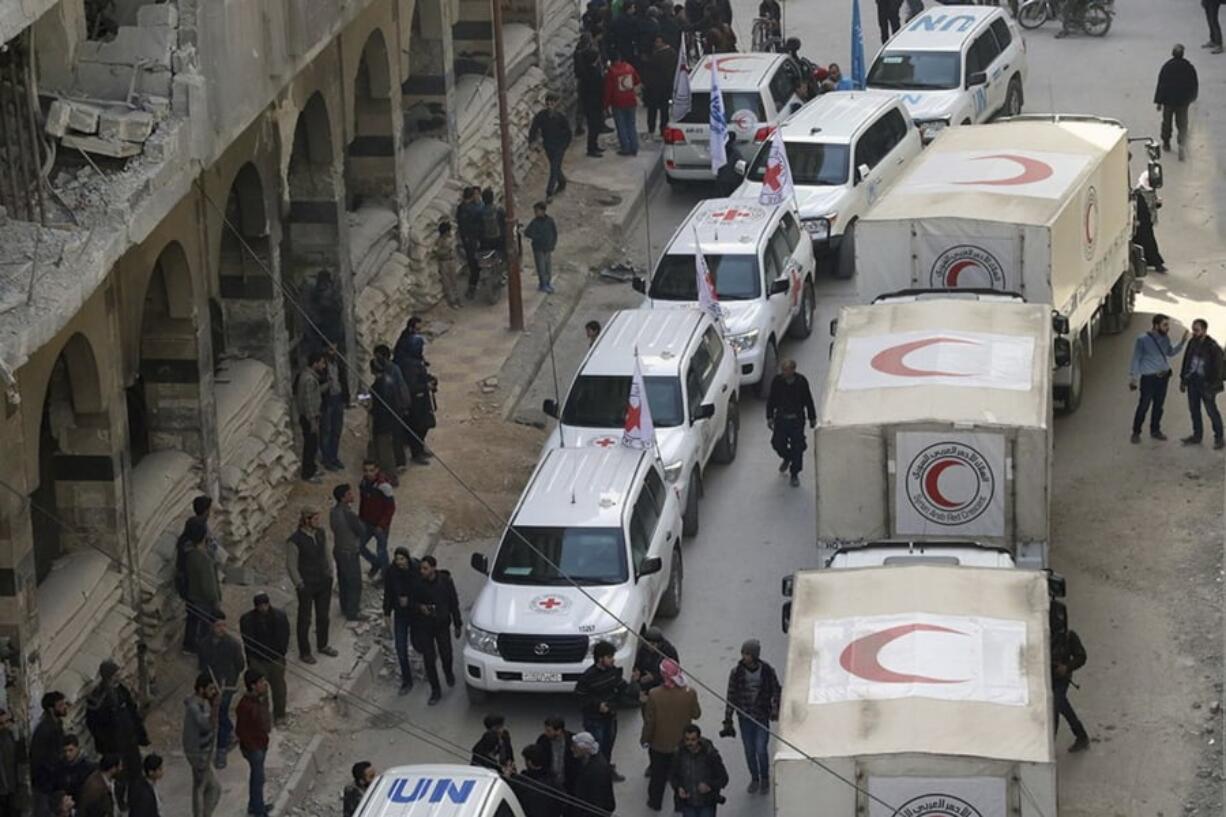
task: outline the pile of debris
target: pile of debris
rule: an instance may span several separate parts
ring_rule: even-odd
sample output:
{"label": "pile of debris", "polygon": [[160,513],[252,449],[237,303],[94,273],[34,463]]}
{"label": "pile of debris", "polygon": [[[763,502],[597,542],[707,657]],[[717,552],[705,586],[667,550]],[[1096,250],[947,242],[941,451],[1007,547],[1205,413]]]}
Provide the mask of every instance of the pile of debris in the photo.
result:
{"label": "pile of debris", "polygon": [[165,109],[160,102],[155,110],[143,110],[121,103],[110,103],[99,101],[84,101],[61,98],[51,103],[45,128],[49,135],[59,138],[63,146],[114,158],[126,158],[140,154],[144,143],[152,136],[156,121],[169,112],[169,101],[165,100]]}

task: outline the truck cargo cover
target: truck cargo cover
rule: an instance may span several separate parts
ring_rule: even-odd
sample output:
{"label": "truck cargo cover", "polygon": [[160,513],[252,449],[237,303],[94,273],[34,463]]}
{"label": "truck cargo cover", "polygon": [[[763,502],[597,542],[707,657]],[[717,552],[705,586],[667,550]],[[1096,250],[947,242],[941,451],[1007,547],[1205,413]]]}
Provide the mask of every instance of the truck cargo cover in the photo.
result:
{"label": "truck cargo cover", "polygon": [[916,159],[895,186],[863,218],[867,221],[915,218],[921,212],[926,220],[945,218],[970,219],[1032,225],[1051,225],[1068,201],[1068,195],[1104,158],[1127,138],[1124,128],[1103,122],[1065,121],[1015,121],[947,129]]}
{"label": "truck cargo cover", "polygon": [[796,575],[787,665],[780,719],[781,736],[807,755],[823,758],[909,753],[962,756],[1040,763],[1053,761],[1049,683],[1048,598],[1045,575],[1031,570],[915,565],[802,572]]}
{"label": "truck cargo cover", "polygon": [[974,301],[950,298],[843,308],[840,315],[830,371],[819,414],[820,427],[878,425],[930,421],[1035,428],[1047,428],[1051,370],[1049,307],[1023,303]]}

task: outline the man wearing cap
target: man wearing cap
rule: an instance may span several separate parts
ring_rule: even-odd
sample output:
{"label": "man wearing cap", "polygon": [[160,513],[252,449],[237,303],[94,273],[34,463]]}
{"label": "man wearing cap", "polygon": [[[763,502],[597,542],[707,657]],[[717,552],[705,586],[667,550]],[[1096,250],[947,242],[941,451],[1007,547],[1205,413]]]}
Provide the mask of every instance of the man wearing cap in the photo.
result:
{"label": "man wearing cap", "polygon": [[727,688],[725,716],[720,736],[735,737],[736,733],[732,721],[734,710],[737,715],[751,780],[748,793],[768,793],[770,788],[768,747],[770,722],[778,720],[779,715],[781,688],[776,672],[771,665],[760,659],[761,647],[758,639],[748,639],[741,646],[741,659],[731,671]]}
{"label": "man wearing cap", "polygon": [[271,693],[274,720],[279,723],[286,717],[286,705],[287,693],[285,679],[286,657],[290,639],[290,627],[288,617],[285,612],[272,606],[267,593],[258,593],[253,600],[253,608],[240,617],[240,628],[249,669],[259,672],[267,679]]}
{"label": "man wearing cap", "polygon": [[573,796],[592,808],[586,810],[579,806],[575,807],[576,817],[585,817],[584,813],[592,816],[613,814],[617,810],[613,787],[613,771],[601,749],[602,748],[590,732],[580,732],[573,737],[570,750],[578,760],[580,767],[576,777]]}
{"label": "man wearing cap", "polygon": [[[117,677],[120,669],[117,663],[109,658],[100,663],[97,684],[87,698],[86,724],[93,739],[97,751],[100,755],[115,754],[125,763],[124,778],[140,772],[140,747],[150,743],[141,714],[134,697],[126,685]],[[121,806],[126,806],[126,780],[120,779],[117,788],[117,798]]]}
{"label": "man wearing cap", "polygon": [[690,688],[677,662],[670,658],[664,658],[659,665],[661,684],[650,691],[643,712],[643,722],[640,743],[649,753],[648,809],[659,811],[662,807],[664,790],[672,769],[674,756],[681,742],[684,728],[702,716],[696,692]]}

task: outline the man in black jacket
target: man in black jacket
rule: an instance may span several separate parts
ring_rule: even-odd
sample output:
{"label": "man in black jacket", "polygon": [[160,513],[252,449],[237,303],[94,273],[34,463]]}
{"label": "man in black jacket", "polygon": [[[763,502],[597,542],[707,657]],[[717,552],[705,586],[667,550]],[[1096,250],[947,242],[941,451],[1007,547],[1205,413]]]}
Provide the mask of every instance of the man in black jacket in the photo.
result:
{"label": "man in black jacket", "polygon": [[604,110],[603,97],[604,75],[600,52],[594,45],[576,52],[576,62],[577,90],[579,106],[583,112],[585,120],[587,137],[586,151],[588,157],[599,157],[604,154],[599,145],[599,136],[604,130]]}
{"label": "man in black jacket", "polygon": [[64,734],[62,722],[68,711],[68,700],[62,692],[50,691],[43,695],[41,701],[42,715],[30,738],[29,757],[35,816],[50,813],[50,795],[57,790],[57,770],[62,754]]}
{"label": "man in black jacket", "polygon": [[313,607],[317,653],[336,658],[338,652],[328,645],[333,563],[329,557],[326,536],[321,524],[321,513],[309,507],[300,512],[298,527],[286,542],[286,568],[298,597],[296,624],[297,642],[301,660],[309,665],[317,662],[311,652],[310,637]]}
{"label": "man in black jacket", "polygon": [[483,723],[485,730],[472,749],[470,764],[502,773],[509,776],[515,773],[514,753],[510,736],[505,724],[505,718],[497,713],[484,716]]}
{"label": "man in black jacket", "polygon": [[1185,444],[1201,444],[1203,434],[1202,404],[1209,417],[1214,436],[1214,449],[1221,449],[1226,446],[1223,436],[1223,422],[1216,404],[1216,397],[1223,389],[1223,349],[1207,332],[1207,321],[1198,317],[1192,324],[1192,337],[1188,342],[1183,358],[1180,375],[1180,390],[1186,392],[1192,421],[1192,434],[1181,441]]}
{"label": "man in black jacket", "polygon": [[[628,685],[623,676],[622,669],[616,665],[614,659],[616,648],[609,641],[600,641],[593,646],[593,664],[586,669],[576,684],[575,691],[578,697],[585,730],[593,736],[599,745],[599,752],[612,764],[611,757],[617,734],[617,706],[625,695]],[[614,781],[620,782],[625,779],[611,766]]]}
{"label": "man in black jacket", "polygon": [[564,817],[564,795],[556,786],[544,764],[545,760],[536,744],[525,746],[522,752],[525,765],[524,771],[513,776],[509,782],[515,792],[526,817]]}
{"label": "man in black jacket", "polygon": [[116,801],[122,808],[126,803],[126,785],[128,780],[140,772],[140,747],[150,744],[140,710],[130,690],[118,677],[119,665],[107,658],[100,664],[97,684],[87,698],[86,725],[90,732],[99,755],[115,754],[124,762],[124,769],[116,784]]}
{"label": "man in black jacket", "polygon": [[477,255],[480,246],[484,208],[481,200],[479,187],[471,186],[464,189],[462,200],[457,209],[456,219],[459,236],[469,268],[469,276],[467,295],[470,299],[474,296],[480,276],[480,268]]}
{"label": "man in black jacket", "polygon": [[580,766],[578,759],[572,752],[573,734],[566,730],[564,719],[556,715],[545,718],[542,734],[537,738],[535,745],[538,751],[542,766],[548,771],[550,778],[556,787],[567,792],[573,792],[575,782]]}
{"label": "man in black jacket", "polygon": [[1169,153],[1173,118],[1178,130],[1178,159],[1185,160],[1185,146],[1189,106],[1198,97],[1198,78],[1196,70],[1189,61],[1184,58],[1184,45],[1176,44],[1172,50],[1172,57],[1160,69],[1154,98],[1154,102],[1162,114],[1161,136],[1164,150]]}
{"label": "man in black jacket", "polygon": [[164,817],[160,810],[160,803],[155,787],[164,774],[164,765],[162,757],[155,753],[151,753],[143,759],[140,774],[134,778],[129,795],[129,817]]}
{"label": "man in black jacket", "polygon": [[[241,643],[229,633],[225,613],[219,611],[208,633],[198,642],[199,670],[212,676],[219,689],[217,714],[218,722],[215,767],[219,769],[225,768],[228,755],[233,745],[234,725],[232,714],[232,704],[239,687],[239,681],[246,667],[246,663]],[[132,764],[128,765],[129,758],[125,755],[125,763],[129,776],[136,776],[140,769],[139,756],[132,759]]]}
{"label": "man in black jacket", "polygon": [[616,807],[613,784],[617,778],[604,753],[604,748],[590,732],[582,732],[575,735],[572,742],[572,752],[580,764],[573,794],[574,798],[589,806],[575,805],[571,810],[573,817],[606,817],[615,813]]}
{"label": "man in black jacket", "polygon": [[658,627],[652,626],[647,628],[643,635],[643,642],[638,648],[632,673],[632,680],[637,684],[641,702],[645,700],[650,690],[661,684],[660,664],[666,657],[679,662],[679,655],[674,645],[666,639],[663,633]]}
{"label": "man in black jacket", "polygon": [[726,697],[727,701],[723,726],[719,736],[736,737],[732,720],[733,712],[737,713],[748,768],[751,776],[748,793],[769,793],[769,722],[778,720],[781,696],[781,687],[777,674],[771,665],[760,659],[761,645],[757,639],[747,639],[741,647],[741,658],[730,673]]}
{"label": "man in black jacket", "polygon": [[1075,741],[1070,747],[1069,752],[1079,752],[1091,748],[1087,731],[1075,712],[1067,697],[1073,674],[1086,663],[1087,655],[1079,636],[1069,628],[1067,610],[1063,603],[1053,600],[1050,611],[1052,688],[1056,712],[1055,731],[1059,729],[1059,719],[1062,715],[1074,733]]}
{"label": "man in black jacket", "polygon": [[63,756],[58,767],[56,783],[56,787],[77,799],[84,781],[96,770],[96,764],[88,760],[81,751],[78,735],[69,733],[65,735],[63,741]]}
{"label": "man in black jacket", "polygon": [[259,672],[268,680],[272,700],[274,721],[280,723],[286,716],[287,693],[285,679],[286,657],[290,639],[290,626],[287,613],[271,606],[269,595],[260,592],[254,597],[253,608],[240,617],[240,630],[243,640],[248,668]]}
{"label": "man in black jacket", "polygon": [[729,777],[721,757],[710,740],[703,737],[699,725],[691,724],[684,728],[682,741],[673,757],[671,775],[671,783],[681,807],[682,817],[713,817],[716,807],[721,801],[720,791],[728,785]]}
{"label": "man in black jacket", "polygon": [[411,640],[414,647],[422,656],[428,681],[432,691],[427,705],[436,705],[441,698],[441,689],[436,662],[441,665],[448,686],[455,685],[450,627],[458,639],[463,629],[457,591],[449,571],[437,569],[437,559],[432,555],[425,555],[419,563],[419,579],[415,587],[410,625]]}
{"label": "man in black jacket", "polygon": [[397,546],[391,563],[384,574],[383,612],[388,629],[392,635],[401,675],[400,695],[406,695],[412,689],[413,683],[408,647],[413,605],[413,597],[416,584],[418,567],[413,564],[409,549]]}
{"label": "man in black jacket", "polygon": [[551,92],[546,95],[546,107],[537,113],[531,123],[528,139],[530,144],[535,144],[539,136],[540,141],[549,163],[550,172],[546,188],[546,197],[549,198],[565,189],[567,182],[562,166],[564,155],[572,139],[572,131],[566,116],[558,110],[559,98],[557,94]]}
{"label": "man in black jacket", "polygon": [[[792,487],[800,485],[798,475],[803,467],[803,456],[807,446],[805,426],[806,416],[812,429],[816,424],[816,411],[808,381],[803,375],[797,374],[795,360],[786,359],[781,363],[780,372],[771,382],[766,406],[767,424],[773,433],[771,443],[774,450],[782,459],[779,469],[780,474],[790,470]],[[762,372],[763,379],[770,376],[771,372]]]}

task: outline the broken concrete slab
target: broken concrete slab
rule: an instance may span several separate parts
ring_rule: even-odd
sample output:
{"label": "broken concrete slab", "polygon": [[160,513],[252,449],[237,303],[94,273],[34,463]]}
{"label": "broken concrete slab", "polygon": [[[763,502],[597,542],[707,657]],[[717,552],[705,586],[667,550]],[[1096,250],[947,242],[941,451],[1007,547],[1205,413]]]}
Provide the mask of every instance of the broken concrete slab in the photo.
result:
{"label": "broken concrete slab", "polygon": [[70,101],[68,104],[70,108],[70,114],[68,122],[68,128],[82,134],[92,134],[97,132],[100,109],[88,104]]}
{"label": "broken concrete slab", "polygon": [[172,3],[141,6],[137,11],[137,25],[141,27],[152,27],[157,26],[174,27],[178,26],[178,16],[177,7]]}
{"label": "broken concrete slab", "polygon": [[128,158],[140,154],[142,150],[141,145],[113,139],[102,139],[95,136],[81,136],[73,134],[68,134],[63,137],[61,141],[64,146],[115,158]]}
{"label": "broken concrete slab", "polygon": [[115,139],[131,142],[144,142],[152,133],[154,121],[153,115],[144,111],[105,111],[99,116],[98,131],[98,136],[103,139]]}
{"label": "broken concrete slab", "polygon": [[47,113],[45,128],[46,133],[54,137],[63,137],[67,131],[72,112],[71,107],[62,100],[57,99],[52,102]]}

